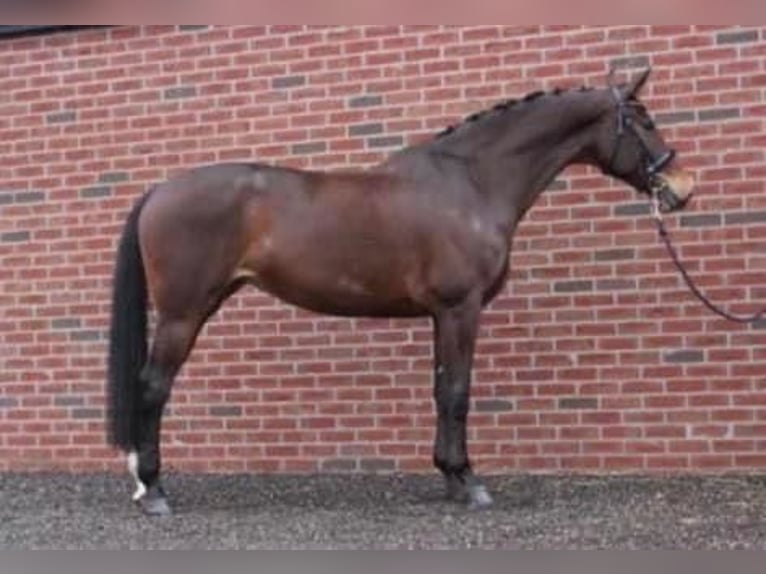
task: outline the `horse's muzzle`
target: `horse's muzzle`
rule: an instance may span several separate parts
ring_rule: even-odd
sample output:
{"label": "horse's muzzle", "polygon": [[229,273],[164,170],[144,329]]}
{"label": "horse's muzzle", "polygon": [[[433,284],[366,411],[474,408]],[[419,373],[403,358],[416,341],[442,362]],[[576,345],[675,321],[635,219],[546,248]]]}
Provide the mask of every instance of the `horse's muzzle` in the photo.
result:
{"label": "horse's muzzle", "polygon": [[682,170],[668,170],[654,176],[652,184],[652,192],[658,200],[660,209],[666,213],[682,210],[688,203],[693,195],[695,180],[691,174]]}

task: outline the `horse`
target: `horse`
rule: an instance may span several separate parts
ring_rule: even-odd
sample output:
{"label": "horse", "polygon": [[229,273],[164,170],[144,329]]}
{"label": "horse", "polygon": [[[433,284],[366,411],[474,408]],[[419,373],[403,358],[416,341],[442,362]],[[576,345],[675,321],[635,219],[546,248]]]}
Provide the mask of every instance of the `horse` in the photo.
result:
{"label": "horse", "polygon": [[[694,177],[680,166],[674,150],[667,145],[639,96],[652,70],[647,69],[618,84],[611,73],[605,86],[534,93],[520,100],[509,100],[475,114],[429,139],[399,150],[376,166],[362,170],[312,171],[255,163],[220,163],[188,169],[152,187],[137,201],[127,217],[116,253],[108,353],[107,431],[109,443],[127,454],[129,469],[136,483],[135,500],[146,515],[165,515],[172,511],[160,477],[160,422],[177,373],[189,355],[200,329],[229,296],[249,284],[288,303],[319,314],[378,318],[429,317],[433,326],[433,392],[437,417],[432,462],[445,478],[447,498],[476,510],[493,505],[491,494],[471,467],[466,443],[472,364],[480,314],[506,283],[513,234],[527,211],[562,170],[572,164],[591,165],[651,198],[664,213],[683,209],[693,192]],[[147,305],[154,304],[157,324],[149,347]]]}

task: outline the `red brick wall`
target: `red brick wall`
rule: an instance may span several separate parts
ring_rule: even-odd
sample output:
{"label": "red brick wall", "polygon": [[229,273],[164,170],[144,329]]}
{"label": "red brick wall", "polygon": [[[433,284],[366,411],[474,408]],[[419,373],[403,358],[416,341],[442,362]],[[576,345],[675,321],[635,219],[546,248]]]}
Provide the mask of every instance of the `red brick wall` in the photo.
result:
{"label": "red brick wall", "polygon": [[[690,269],[712,298],[745,312],[766,300],[766,27],[630,26],[549,26],[169,27],[121,27],[0,41],[0,469],[101,469],[118,460],[103,443],[102,414],[108,299],[115,242],[130,203],[150,184],[181,168],[214,161],[255,159],[316,168],[362,167],[474,110],[533,89],[601,83],[609,63],[635,68],[651,62],[656,70],[646,99],[665,133],[700,179],[697,199],[687,213],[669,221]],[[519,229],[509,286],[484,315],[476,367],[470,439],[473,458],[480,471],[728,470],[766,468],[766,331],[727,324],[708,313],[687,293],[658,243],[645,205],[634,192],[593,172],[578,168],[547,192]],[[231,300],[205,330],[176,387],[164,440],[166,459],[175,469],[220,471],[428,470],[433,432],[429,322],[337,319],[310,315],[251,290]]]}

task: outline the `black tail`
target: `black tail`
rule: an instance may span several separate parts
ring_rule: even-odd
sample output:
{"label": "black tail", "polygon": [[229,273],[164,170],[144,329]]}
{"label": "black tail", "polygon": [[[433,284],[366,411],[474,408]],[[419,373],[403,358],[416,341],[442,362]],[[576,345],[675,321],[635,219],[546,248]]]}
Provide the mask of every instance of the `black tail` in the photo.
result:
{"label": "black tail", "polygon": [[134,449],[137,441],[140,409],[140,375],[147,359],[147,285],[139,243],[138,222],[140,214],[149,194],[147,193],[135,205],[127,219],[118,249],[114,275],[109,343],[107,424],[108,440],[113,446],[129,451]]}

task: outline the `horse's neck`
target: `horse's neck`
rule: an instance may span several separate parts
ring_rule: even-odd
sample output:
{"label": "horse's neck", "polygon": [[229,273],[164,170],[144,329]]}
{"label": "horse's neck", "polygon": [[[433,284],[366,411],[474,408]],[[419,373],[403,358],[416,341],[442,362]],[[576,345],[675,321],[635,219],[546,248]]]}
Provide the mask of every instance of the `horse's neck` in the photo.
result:
{"label": "horse's neck", "polygon": [[[588,152],[592,139],[589,133],[583,133],[572,134],[538,153],[531,152],[527,157],[523,157],[516,161],[509,162],[510,169],[506,170],[508,184],[493,191],[497,197],[506,197],[510,205],[511,217],[519,218],[534,205],[539,197],[567,167],[575,164],[586,163],[591,163]],[[514,177],[515,173],[520,175]]]}
{"label": "horse's neck", "polygon": [[595,138],[594,130],[595,120],[604,112],[596,91],[562,96],[550,96],[524,116],[508,122],[506,129],[500,131],[490,145],[485,145],[481,154],[476,156],[485,185],[485,194],[496,210],[502,210],[510,224],[514,224],[536,201],[539,196],[566,167],[579,163],[594,163],[591,155]]}

